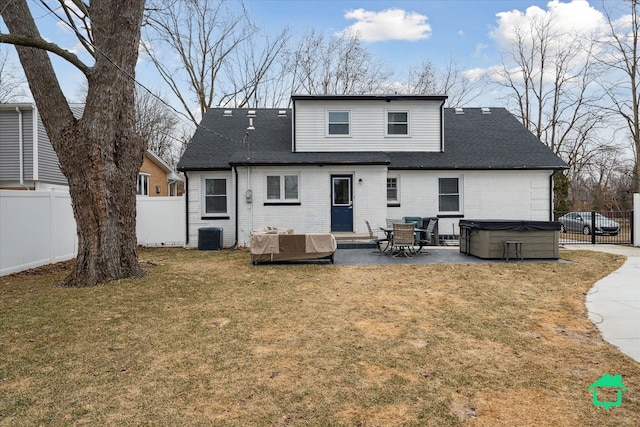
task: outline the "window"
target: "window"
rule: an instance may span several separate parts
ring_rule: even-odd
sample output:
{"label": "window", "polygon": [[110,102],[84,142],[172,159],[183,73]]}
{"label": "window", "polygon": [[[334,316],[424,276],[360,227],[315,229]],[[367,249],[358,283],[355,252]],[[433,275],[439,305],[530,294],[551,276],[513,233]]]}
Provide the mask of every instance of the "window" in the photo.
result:
{"label": "window", "polygon": [[138,173],[137,184],[137,195],[149,196],[149,181],[150,175],[141,173],[139,175]]}
{"label": "window", "polygon": [[298,175],[272,175],[267,177],[267,201],[296,201],[299,199],[298,190]]}
{"label": "window", "polygon": [[406,111],[403,112],[399,111],[387,111],[387,135],[392,136],[405,135],[409,135],[409,113]]}
{"label": "window", "polygon": [[328,111],[328,124],[327,135],[350,135],[350,111]]}
{"label": "window", "polygon": [[460,212],[460,201],[459,178],[439,178],[439,212]]}
{"label": "window", "polygon": [[387,177],[387,203],[396,203],[399,201],[399,197],[398,178],[396,177]]}
{"label": "window", "polygon": [[205,209],[204,214],[218,215],[227,214],[227,184],[226,179],[222,178],[220,179],[205,179]]}

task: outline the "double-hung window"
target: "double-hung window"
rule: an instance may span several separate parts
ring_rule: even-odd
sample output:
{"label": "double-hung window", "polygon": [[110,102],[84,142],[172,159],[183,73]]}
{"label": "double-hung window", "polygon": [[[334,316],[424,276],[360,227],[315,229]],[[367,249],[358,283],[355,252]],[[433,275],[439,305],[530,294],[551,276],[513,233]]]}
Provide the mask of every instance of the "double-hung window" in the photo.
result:
{"label": "double-hung window", "polygon": [[148,196],[149,196],[149,182],[150,176],[149,174],[139,173],[137,179],[137,195]]}
{"label": "double-hung window", "polygon": [[213,178],[209,179],[205,179],[205,192],[204,196],[205,200],[205,205],[204,214],[213,216],[226,215],[228,212],[227,180],[223,178]]}
{"label": "double-hung window", "polygon": [[399,177],[387,177],[387,203],[390,205],[394,205],[399,204],[400,200],[399,195]]}
{"label": "double-hung window", "polygon": [[328,111],[327,114],[327,135],[332,136],[350,136],[350,111]]}
{"label": "double-hung window", "polygon": [[409,111],[386,111],[386,136],[409,136]]}
{"label": "double-hung window", "polygon": [[298,175],[282,174],[284,175],[267,175],[267,187],[266,191],[267,197],[267,202],[295,202],[299,201],[299,196]]}
{"label": "double-hung window", "polygon": [[439,178],[439,211],[443,213],[457,213],[461,212],[460,187],[460,178]]}

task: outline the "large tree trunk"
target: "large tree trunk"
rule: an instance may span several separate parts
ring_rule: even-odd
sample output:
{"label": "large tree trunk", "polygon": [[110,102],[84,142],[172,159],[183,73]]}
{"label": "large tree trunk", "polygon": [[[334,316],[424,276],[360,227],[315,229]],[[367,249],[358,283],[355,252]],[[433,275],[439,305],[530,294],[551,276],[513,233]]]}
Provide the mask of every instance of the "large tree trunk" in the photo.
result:
{"label": "large tree trunk", "polygon": [[[82,69],[88,80],[88,92],[83,118],[75,120],[59,85],[46,51],[36,47],[16,46],[41,118],[60,161],[61,168],[68,181],[78,233],[78,252],[75,267],[65,282],[71,286],[89,286],[129,277],[138,277],[145,274],[138,262],[136,247],[136,181],[146,147],[144,140],[136,134],[134,124],[134,71],[137,60],[144,0],[130,0],[123,2],[116,0],[93,0],[91,4],[89,14],[95,49],[95,65]],[[3,18],[12,35],[24,36],[34,40],[41,40],[34,21],[24,0],[0,1],[3,11]]]}

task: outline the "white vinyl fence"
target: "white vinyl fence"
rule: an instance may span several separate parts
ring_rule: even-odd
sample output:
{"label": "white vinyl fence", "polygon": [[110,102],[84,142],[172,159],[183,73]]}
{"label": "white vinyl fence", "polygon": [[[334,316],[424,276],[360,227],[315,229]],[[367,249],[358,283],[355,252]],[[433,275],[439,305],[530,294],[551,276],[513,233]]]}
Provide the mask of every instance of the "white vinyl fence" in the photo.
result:
{"label": "white vinyl fence", "polygon": [[[74,258],[77,252],[76,224],[73,215],[69,193],[62,191],[22,191],[0,190],[0,276]],[[185,216],[184,197],[137,197],[137,233],[138,243],[145,246],[184,246],[185,226]]]}

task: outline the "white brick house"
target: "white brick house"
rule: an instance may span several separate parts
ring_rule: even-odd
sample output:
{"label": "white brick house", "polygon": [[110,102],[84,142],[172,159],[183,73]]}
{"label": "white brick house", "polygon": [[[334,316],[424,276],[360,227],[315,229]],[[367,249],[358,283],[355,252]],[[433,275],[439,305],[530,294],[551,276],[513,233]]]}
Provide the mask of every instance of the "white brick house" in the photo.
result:
{"label": "white brick house", "polygon": [[187,245],[193,247],[198,245],[198,229],[204,227],[222,227],[225,246],[248,246],[251,230],[268,226],[293,228],[299,233],[343,232],[366,233],[366,219],[375,227],[385,224],[386,218],[439,216],[439,234],[458,233],[457,224],[460,218],[478,219],[550,220],[552,215],[552,173],[567,167],[565,163],[528,131],[506,109],[444,109],[445,96],[365,95],[318,96],[292,96],[292,109],[209,109],[178,165],[187,178]]}

